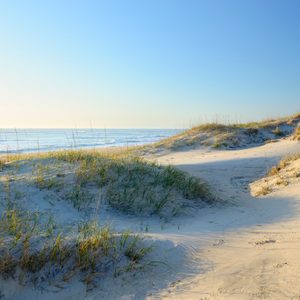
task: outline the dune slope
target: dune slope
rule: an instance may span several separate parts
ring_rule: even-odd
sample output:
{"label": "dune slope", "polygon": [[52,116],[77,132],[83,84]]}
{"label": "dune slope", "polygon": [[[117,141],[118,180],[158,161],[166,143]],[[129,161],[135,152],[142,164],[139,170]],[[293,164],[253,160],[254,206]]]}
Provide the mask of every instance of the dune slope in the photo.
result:
{"label": "dune slope", "polygon": [[287,137],[292,136],[292,138],[297,139],[299,135],[299,129],[296,129],[300,122],[300,113],[289,117],[278,119],[273,119],[259,122],[255,122],[243,124],[232,124],[228,125],[216,123],[205,124],[194,127],[174,136],[155,143],[152,150],[161,150],[165,149],[175,151],[180,150],[193,149],[201,147],[208,147],[216,149],[238,149],[250,147],[254,147],[260,145]]}

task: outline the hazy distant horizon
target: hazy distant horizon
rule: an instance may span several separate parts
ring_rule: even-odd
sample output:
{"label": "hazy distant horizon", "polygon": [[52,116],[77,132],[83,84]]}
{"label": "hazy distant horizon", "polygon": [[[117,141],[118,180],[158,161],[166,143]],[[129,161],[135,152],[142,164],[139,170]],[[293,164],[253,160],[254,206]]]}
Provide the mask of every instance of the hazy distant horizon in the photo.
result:
{"label": "hazy distant horizon", "polygon": [[277,119],[291,116],[295,114],[300,113],[300,105],[298,110],[294,111],[289,114],[283,114],[269,115],[265,117],[259,118],[260,117],[243,119],[235,117],[223,116],[215,116],[210,118],[206,117],[199,117],[197,121],[192,122],[188,122],[188,126],[176,127],[160,127],[156,126],[148,127],[105,127],[107,126],[99,127],[95,127],[89,126],[83,127],[79,127],[75,125],[74,126],[60,127],[19,127],[15,126],[7,127],[0,127],[0,129],[11,130],[19,130],[17,129],[24,130],[39,130],[46,129],[44,130],[50,129],[49,130],[53,129],[58,130],[78,130],[82,129],[87,130],[104,130],[108,129],[121,130],[177,130],[185,130],[198,125],[210,123],[226,124],[238,124],[252,122],[258,122],[273,119]]}

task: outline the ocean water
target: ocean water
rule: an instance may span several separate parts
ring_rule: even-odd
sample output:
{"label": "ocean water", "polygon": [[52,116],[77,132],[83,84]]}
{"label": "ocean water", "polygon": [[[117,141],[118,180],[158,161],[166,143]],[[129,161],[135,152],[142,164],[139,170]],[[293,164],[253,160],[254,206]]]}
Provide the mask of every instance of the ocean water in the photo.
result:
{"label": "ocean water", "polygon": [[164,138],[169,137],[180,132],[178,129],[0,129],[0,153],[30,152],[43,151],[50,151],[66,149],[73,149],[94,148],[112,146],[131,146],[152,143]]}

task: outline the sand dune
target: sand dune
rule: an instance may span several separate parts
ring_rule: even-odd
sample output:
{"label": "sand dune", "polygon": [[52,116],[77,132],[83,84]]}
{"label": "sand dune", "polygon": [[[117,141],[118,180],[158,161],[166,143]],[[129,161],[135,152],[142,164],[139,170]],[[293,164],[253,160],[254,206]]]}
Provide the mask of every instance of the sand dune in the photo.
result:
{"label": "sand dune", "polygon": [[294,139],[298,139],[299,131],[300,113],[291,116],[279,119],[271,119],[259,122],[231,124],[226,124],[212,123],[200,125],[187,130],[174,136],[164,139],[153,144],[153,148],[148,149],[153,152],[166,151],[180,151],[193,149],[197,149],[205,147],[216,149],[240,149],[259,146],[271,142],[275,142],[285,137]]}
{"label": "sand dune", "polygon": [[[158,263],[140,270],[117,277],[107,276],[99,285],[90,291],[81,283],[75,280],[61,289],[53,287],[46,291],[36,291],[33,286],[24,287],[11,280],[1,280],[0,288],[2,299],[162,299],[300,299],[300,257],[299,253],[300,243],[300,182],[296,180],[289,185],[266,196],[256,197],[251,196],[248,185],[264,176],[271,167],[277,164],[282,157],[300,150],[299,142],[286,139],[278,142],[243,150],[221,151],[203,149],[180,152],[174,152],[158,157],[148,157],[149,160],[155,160],[162,164],[171,164],[192,175],[204,178],[222,202],[194,211],[193,215],[177,217],[166,223],[156,218],[136,217],[117,214],[111,211],[107,215],[101,214],[101,218],[106,218],[116,230],[130,229],[138,233],[143,232],[145,237],[155,243],[154,251],[150,254],[149,261],[158,261]],[[59,219],[66,217],[71,223],[73,219],[81,218],[76,210],[61,202],[55,210]]]}

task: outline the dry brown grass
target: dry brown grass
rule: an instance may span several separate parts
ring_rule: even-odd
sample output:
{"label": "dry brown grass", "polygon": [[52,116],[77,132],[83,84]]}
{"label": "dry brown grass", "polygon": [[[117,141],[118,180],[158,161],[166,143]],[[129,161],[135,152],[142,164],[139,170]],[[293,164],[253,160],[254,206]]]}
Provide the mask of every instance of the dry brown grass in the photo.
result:
{"label": "dry brown grass", "polygon": [[300,141],[300,126],[298,126],[295,130],[293,137],[294,140],[296,140]]}
{"label": "dry brown grass", "polygon": [[269,194],[270,192],[271,194],[271,190],[270,187],[266,186],[262,186],[259,191],[258,190],[255,196],[265,196]]}
{"label": "dry brown grass", "polygon": [[288,166],[294,161],[300,159],[300,153],[295,153],[297,154],[292,154],[285,157],[280,160],[278,164],[270,169],[267,174],[268,177],[276,175],[278,175],[280,171]]}

